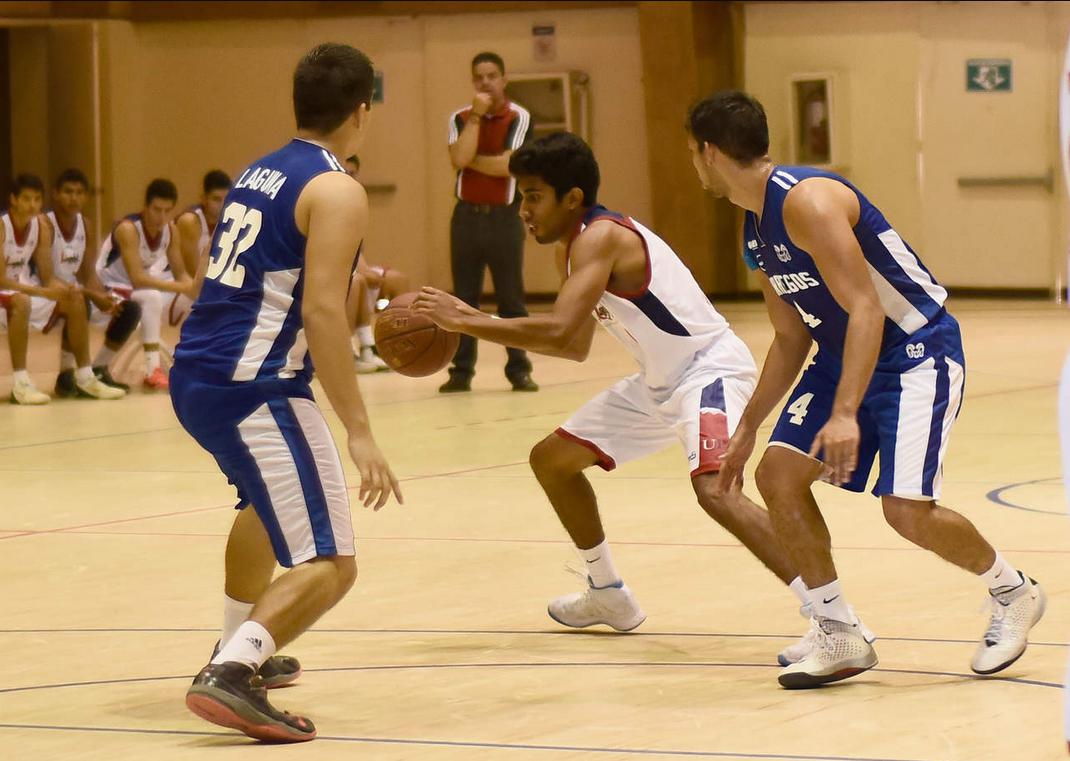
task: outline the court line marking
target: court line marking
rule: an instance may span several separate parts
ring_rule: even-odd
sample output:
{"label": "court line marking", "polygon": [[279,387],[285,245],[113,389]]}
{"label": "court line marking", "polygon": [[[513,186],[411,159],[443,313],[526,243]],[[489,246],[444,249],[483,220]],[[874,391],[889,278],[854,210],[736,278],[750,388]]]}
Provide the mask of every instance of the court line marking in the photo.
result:
{"label": "court line marking", "polygon": [[[655,756],[744,759],[764,759],[772,761],[922,761],[917,759],[863,757],[859,756],[780,754],[764,752],[736,753],[721,751],[708,751],[638,748],[610,748],[591,746],[548,745],[525,743],[506,743],[400,738],[317,735],[316,741],[473,748],[512,750],[531,750]],[[243,735],[232,732],[151,729],[132,729],[113,727],[96,727],[0,723],[0,729],[19,729],[134,734],[165,735],[234,738],[248,740]],[[247,745],[260,745],[250,740]]]}
{"label": "court line marking", "polygon": [[[691,661],[669,662],[645,661],[546,661],[542,662],[511,662],[404,664],[382,664],[342,667],[304,668],[302,673],[324,673],[443,670],[457,669],[578,668],[682,668],[707,669],[726,668],[755,669],[783,668],[775,663],[750,663]],[[998,682],[1051,688],[1062,690],[1064,686],[1063,682],[1049,682],[1018,677],[983,676],[970,673],[907,669],[879,668],[870,669],[868,673],[881,673],[926,676],[941,676],[974,682]],[[0,688],[0,695],[25,692],[77,687],[98,686],[177,680],[191,680],[194,674],[136,677],[47,684],[8,688]]]}
{"label": "court line marking", "polygon": [[[233,509],[233,503],[227,505],[189,509],[149,515],[124,518],[74,526],[60,527],[49,529],[19,530],[6,536],[0,536],[0,541],[8,539],[45,534],[65,533],[78,534],[77,530],[157,518],[192,514],[202,512],[229,508]],[[437,474],[425,474],[398,478],[399,482],[405,482],[423,480],[457,475],[465,473],[512,467],[527,464],[525,460],[495,465],[483,466],[456,471]],[[359,491],[359,486],[348,487],[349,492]],[[123,531],[116,534],[121,535]]]}
{"label": "court line marking", "polygon": [[[352,634],[507,635],[563,636],[580,637],[675,637],[721,639],[798,639],[798,633],[790,634],[656,631],[633,632],[623,635],[606,630],[580,632],[567,630],[480,629],[388,628],[317,628],[308,630],[303,634]],[[51,634],[138,633],[189,633],[218,632],[218,627],[89,627],[85,628],[28,628],[0,629],[0,634]],[[880,636],[877,641],[948,644],[975,644],[976,640],[970,639]],[[1029,647],[1070,647],[1069,642],[1041,642],[1029,641]]]}
{"label": "court line marking", "polygon": [[989,501],[1001,506],[1028,512],[1066,517],[1066,511],[1053,511],[1019,505],[1008,501],[1003,498],[1004,492],[1023,486],[1051,482],[1062,482],[1062,477],[1052,477],[1019,482],[1003,485],[989,491],[985,496]]}
{"label": "court line marking", "polygon": [[[359,536],[357,541],[475,543],[529,544],[559,544],[565,547],[571,547],[570,541],[564,539],[491,537],[439,537],[417,536],[366,536]],[[190,532],[117,531],[93,531],[80,528],[70,530],[68,535],[87,536],[117,536],[205,538],[225,538],[228,533]],[[745,549],[741,543],[709,543],[632,540],[614,540],[614,545],[662,548],[733,549]],[[920,547],[845,546],[837,546],[837,551],[851,551],[930,552]],[[1010,554],[1070,554],[1070,549],[1027,549],[1003,548],[1002,552]],[[62,533],[61,529],[50,533]],[[0,535],[5,534],[4,530],[0,529]],[[26,530],[16,530],[22,533]]]}

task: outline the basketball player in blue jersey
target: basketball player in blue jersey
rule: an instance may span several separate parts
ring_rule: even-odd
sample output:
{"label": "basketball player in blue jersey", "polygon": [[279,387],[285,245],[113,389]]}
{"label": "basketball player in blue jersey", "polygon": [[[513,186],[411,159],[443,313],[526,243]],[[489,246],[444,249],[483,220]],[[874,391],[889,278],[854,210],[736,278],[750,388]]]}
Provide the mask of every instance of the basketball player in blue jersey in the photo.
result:
{"label": "basketball player in blue jersey", "polygon": [[[368,208],[365,190],[343,170],[340,157],[354,154],[365,135],[373,86],[373,66],[364,54],[348,45],[322,44],[310,51],[296,67],[292,88],[298,135],[286,145],[245,168],[225,199],[200,295],[183,327],[171,376],[171,398],[180,423],[212,455],[239,494],[238,513],[227,544],[224,629],[217,651],[187,692],[187,706],[199,716],[263,740],[290,742],[314,739],[316,731],[309,719],[277,710],[266,700],[267,681],[276,675],[292,681],[298,664],[269,662],[275,651],[295,639],[344,596],[356,579],[355,546],[346,485],[340,456],[310,388],[314,363],[327,398],[347,431],[349,453],[360,473],[360,500],[378,511],[393,493],[401,502],[400,486],[374,440],[355,376],[346,311],[346,291],[367,226]],[[289,569],[272,582],[275,561]]]}
{"label": "basketball player in blue jersey", "polygon": [[962,400],[965,366],[958,324],[944,307],[946,293],[880,212],[860,191],[839,175],[811,168],[775,165],[768,155],[769,136],[764,111],[755,99],[739,91],[722,91],[696,104],[689,113],[689,145],[695,169],[705,189],[745,209],[744,260],[763,275],[760,282],[775,335],[756,388],[725,453],[719,488],[734,488],[755,445],[756,431],[794,382],[815,340],[819,351],[790,394],[757,469],[756,480],[780,540],[808,588],[813,615],[807,637],[781,654],[780,685],[789,688],[805,688],[850,677],[877,664],[876,652],[853,621],[832,559],[830,536],[810,487],[819,477],[850,491],[864,491],[875,456],[880,453],[879,475],[872,493],[881,499],[885,519],[903,537],[979,577],[989,591],[992,616],[970,665],[977,674],[991,674],[1006,668],[1025,652],[1028,632],[1044,613],[1044,594],[1036,582],[1010,565],[964,516],[938,504],[945,448]]}
{"label": "basketball player in blue jersey", "polygon": [[412,307],[443,327],[509,346],[582,362],[588,355],[595,325],[600,324],[632,354],[641,370],[598,395],[531,451],[530,464],[557,515],[586,562],[587,590],[554,599],[547,607],[550,617],[575,629],[603,623],[619,631],[635,629],[646,616],[615,567],[603,529],[594,492],[583,471],[596,465],[607,471],[675,444],[683,446],[697,500],[706,512],[732,534],[805,602],[803,584],[777,544],[767,512],[735,488],[723,494],[713,491],[722,452],[756,382],[757,371],[749,351],[709,301],[687,268],[664,241],[634,220],[598,205],[599,169],[589,147],[577,136],[558,132],[518,149],[508,163],[522,197],[520,216],[539,243],[554,243],[562,285],[551,313],[497,320],[434,288],[424,288]]}

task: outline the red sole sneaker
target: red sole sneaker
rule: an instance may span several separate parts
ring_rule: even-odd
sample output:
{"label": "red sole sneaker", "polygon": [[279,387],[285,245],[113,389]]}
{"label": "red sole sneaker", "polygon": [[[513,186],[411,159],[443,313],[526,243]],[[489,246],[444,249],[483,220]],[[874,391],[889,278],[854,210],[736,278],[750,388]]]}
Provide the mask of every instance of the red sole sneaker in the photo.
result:
{"label": "red sole sneaker", "polygon": [[310,741],[316,737],[316,731],[308,732],[297,732],[283,723],[274,721],[260,722],[242,716],[239,710],[213,695],[202,693],[188,693],[186,699],[186,704],[190,711],[202,719],[221,726],[237,730],[252,738],[266,742],[287,743]]}

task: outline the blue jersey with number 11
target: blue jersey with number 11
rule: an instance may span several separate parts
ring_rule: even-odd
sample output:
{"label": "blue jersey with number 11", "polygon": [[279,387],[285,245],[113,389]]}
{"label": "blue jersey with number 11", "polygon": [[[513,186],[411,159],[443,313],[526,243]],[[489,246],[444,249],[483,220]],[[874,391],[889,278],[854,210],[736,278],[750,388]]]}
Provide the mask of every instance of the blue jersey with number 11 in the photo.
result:
{"label": "blue jersey with number 11", "polygon": [[297,227],[294,214],[298,197],[308,181],[325,172],[345,172],[339,160],[320,145],[296,138],[287,145],[247,167],[227,195],[209,251],[210,260],[202,291],[183,326],[175,361],[205,377],[222,383],[288,379],[310,380],[313,370],[305,342],[301,311],[306,240]]}

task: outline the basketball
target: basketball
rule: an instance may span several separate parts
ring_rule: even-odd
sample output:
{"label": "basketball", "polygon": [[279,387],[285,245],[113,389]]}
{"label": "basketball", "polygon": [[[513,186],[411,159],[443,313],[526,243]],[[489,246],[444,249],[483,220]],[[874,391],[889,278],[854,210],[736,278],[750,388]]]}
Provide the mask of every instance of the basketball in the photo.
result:
{"label": "basketball", "polygon": [[375,341],[379,354],[392,370],[409,377],[421,377],[431,375],[445,368],[452,359],[459,345],[459,334],[441,329],[428,317],[412,312],[409,307],[418,295],[417,291],[396,296],[378,316],[374,329]]}

